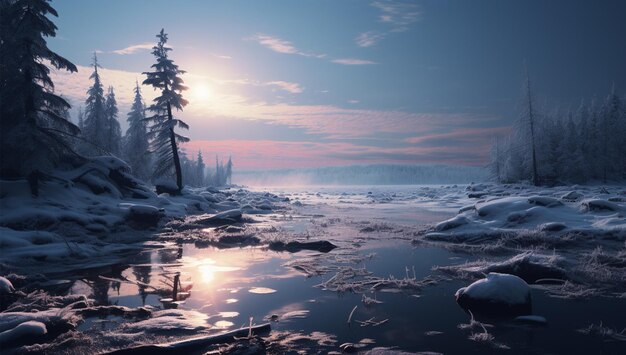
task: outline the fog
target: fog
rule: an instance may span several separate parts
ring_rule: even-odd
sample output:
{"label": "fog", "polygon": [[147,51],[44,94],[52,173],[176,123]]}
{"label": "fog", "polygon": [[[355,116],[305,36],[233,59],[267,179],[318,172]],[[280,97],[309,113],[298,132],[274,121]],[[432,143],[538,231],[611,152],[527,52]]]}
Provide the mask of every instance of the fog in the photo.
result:
{"label": "fog", "polygon": [[486,180],[487,176],[484,168],[480,167],[433,165],[360,165],[356,166],[332,167],[301,169],[291,169],[236,171],[233,174],[233,183],[251,186],[290,186],[313,185],[393,185],[426,184],[460,184]]}

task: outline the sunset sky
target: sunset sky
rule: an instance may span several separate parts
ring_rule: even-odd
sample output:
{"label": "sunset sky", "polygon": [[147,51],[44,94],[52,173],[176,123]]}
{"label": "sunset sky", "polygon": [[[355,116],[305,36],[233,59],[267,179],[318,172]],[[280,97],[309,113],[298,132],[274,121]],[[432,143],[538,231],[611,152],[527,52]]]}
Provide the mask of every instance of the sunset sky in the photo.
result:
{"label": "sunset sky", "polygon": [[[376,163],[484,165],[493,136],[506,133],[514,117],[522,81],[523,64],[525,60],[542,104],[566,108],[594,95],[605,95],[614,83],[618,89],[626,87],[626,48],[621,37],[626,31],[626,1],[450,1],[446,0],[402,2],[372,1],[138,1],[57,0],[52,3],[59,13],[57,37],[49,40],[50,47],[79,66],[78,74],[55,73],[56,91],[68,97],[76,109],[85,102],[92,53],[97,50],[104,84],[114,86],[120,107],[120,120],[124,129],[136,79],[141,82],[155,60],[149,52],[161,27],[170,35],[171,57],[187,74],[183,77],[190,89],[183,94],[191,103],[179,115],[191,126],[187,151],[194,154],[200,149],[208,160],[231,155],[238,169],[261,169],[347,165]],[[147,102],[156,95],[150,87],[142,87]]]}

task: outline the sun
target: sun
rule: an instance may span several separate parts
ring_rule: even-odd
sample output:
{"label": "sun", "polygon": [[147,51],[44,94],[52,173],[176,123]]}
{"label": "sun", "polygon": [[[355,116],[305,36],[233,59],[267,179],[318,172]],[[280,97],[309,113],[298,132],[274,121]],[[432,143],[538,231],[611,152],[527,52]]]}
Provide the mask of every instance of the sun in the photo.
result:
{"label": "sun", "polygon": [[212,96],[213,91],[212,90],[210,86],[204,83],[199,83],[190,88],[192,98],[196,101],[204,101],[209,100]]}

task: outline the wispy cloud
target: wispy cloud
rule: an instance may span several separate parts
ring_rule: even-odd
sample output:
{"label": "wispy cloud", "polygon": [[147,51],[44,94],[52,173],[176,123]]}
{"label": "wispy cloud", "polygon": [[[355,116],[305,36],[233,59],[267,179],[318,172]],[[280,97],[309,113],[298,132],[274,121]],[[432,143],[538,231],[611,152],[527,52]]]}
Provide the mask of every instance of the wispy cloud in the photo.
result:
{"label": "wispy cloud", "polygon": [[298,49],[290,42],[276,37],[263,34],[257,34],[251,38],[256,41],[260,44],[276,52],[284,54],[290,54],[303,56],[308,57],[324,58],[327,55],[323,54],[319,54],[304,52]]}
{"label": "wispy cloud", "polygon": [[232,57],[227,55],[225,55],[211,54],[215,57],[221,59],[229,60],[233,58]]}
{"label": "wispy cloud", "polygon": [[355,38],[356,44],[360,47],[370,47],[375,45],[382,40],[387,37],[390,33],[407,31],[411,25],[419,20],[422,14],[417,4],[386,1],[376,1],[370,4],[381,12],[378,17],[379,21],[387,25],[387,30],[383,31],[368,31],[360,34]]}
{"label": "wispy cloud", "polygon": [[146,42],[144,43],[132,45],[122,49],[114,50],[113,49],[112,53],[120,55],[127,55],[136,53],[140,51],[153,49],[152,48],[154,47],[154,43]]}
{"label": "wispy cloud", "polygon": [[336,59],[332,60],[333,63],[345,65],[369,65],[376,64],[378,63],[368,60],[357,59],[351,58],[339,58],[341,59]]}
{"label": "wispy cloud", "polygon": [[267,82],[266,85],[271,86],[277,86],[281,89],[288,92],[296,94],[302,93],[305,90],[297,83],[282,81],[270,81],[272,82]]}
{"label": "wispy cloud", "polygon": [[[235,86],[246,85],[265,87],[275,87],[295,94],[304,91],[300,84],[279,80],[264,82],[245,79],[213,81],[224,86],[216,90],[210,99],[191,103],[181,112],[177,113],[193,127],[191,132],[194,139],[205,139],[203,133],[215,130],[215,122],[241,122],[240,128],[245,131],[245,121],[255,121],[259,124],[282,126],[297,130],[316,141],[306,146],[310,156],[305,155],[303,141],[289,144],[273,141],[263,142],[265,155],[249,157],[249,163],[239,165],[251,167],[255,160],[259,167],[278,166],[289,163],[294,166],[339,164],[353,163],[357,161],[370,162],[426,162],[435,160],[444,163],[483,164],[486,158],[491,136],[506,130],[502,128],[488,129],[496,125],[498,117],[457,113],[416,113],[393,110],[350,109],[331,105],[310,105],[260,102],[239,94]],[[120,123],[126,127],[125,116],[131,105],[135,80],[143,80],[140,73],[102,68],[100,72],[104,83],[115,87],[120,111]],[[78,66],[79,73],[71,74],[61,71],[53,71],[56,92],[69,98],[75,107],[84,102],[89,84],[90,67]],[[224,154],[250,154],[260,148],[258,142],[250,141],[245,145],[235,142],[224,147]],[[211,78],[185,74],[184,79],[192,88],[198,82],[205,82]],[[142,87],[145,101],[149,103],[156,93],[148,87]],[[206,149],[217,149],[219,143],[211,142]],[[381,142],[366,145],[362,142]],[[486,129],[471,128],[480,125]]]}
{"label": "wispy cloud", "polygon": [[373,31],[369,31],[367,32],[362,33],[356,38],[356,42],[358,46],[363,47],[370,47],[375,45],[376,44],[385,37],[385,35],[381,33]]}
{"label": "wispy cloud", "polygon": [[386,1],[377,1],[372,3],[372,6],[378,8],[381,12],[379,19],[381,22],[389,24],[392,26],[391,32],[402,32],[408,30],[410,25],[418,21],[421,15],[421,11],[417,5],[412,3],[406,3]]}

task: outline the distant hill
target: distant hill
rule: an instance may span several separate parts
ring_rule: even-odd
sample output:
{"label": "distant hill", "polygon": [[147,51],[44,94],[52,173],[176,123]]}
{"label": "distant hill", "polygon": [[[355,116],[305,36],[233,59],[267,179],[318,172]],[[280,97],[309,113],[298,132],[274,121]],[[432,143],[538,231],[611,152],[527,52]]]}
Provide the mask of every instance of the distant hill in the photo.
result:
{"label": "distant hill", "polygon": [[487,174],[484,168],[479,167],[437,165],[389,165],[380,164],[376,165],[363,165],[298,169],[255,170],[243,171],[236,171],[233,176],[233,183],[254,186],[279,186],[302,185],[397,185],[420,184],[441,184],[464,183],[483,181],[487,180]]}

